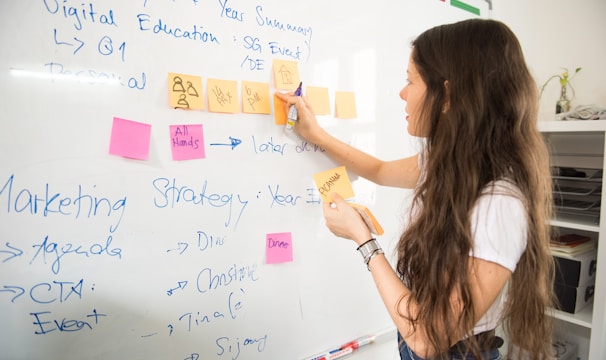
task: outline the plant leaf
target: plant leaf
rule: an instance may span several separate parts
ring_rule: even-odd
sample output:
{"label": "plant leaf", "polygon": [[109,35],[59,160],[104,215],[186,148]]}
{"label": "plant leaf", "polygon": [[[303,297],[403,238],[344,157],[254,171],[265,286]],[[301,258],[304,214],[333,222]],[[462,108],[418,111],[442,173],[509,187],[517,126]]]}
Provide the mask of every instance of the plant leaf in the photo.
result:
{"label": "plant leaf", "polygon": [[560,76],[558,75],[552,75],[552,76],[548,78],[542,86],[540,90],[539,98],[541,97],[543,93],[545,88],[552,79],[556,78],[560,78]]}

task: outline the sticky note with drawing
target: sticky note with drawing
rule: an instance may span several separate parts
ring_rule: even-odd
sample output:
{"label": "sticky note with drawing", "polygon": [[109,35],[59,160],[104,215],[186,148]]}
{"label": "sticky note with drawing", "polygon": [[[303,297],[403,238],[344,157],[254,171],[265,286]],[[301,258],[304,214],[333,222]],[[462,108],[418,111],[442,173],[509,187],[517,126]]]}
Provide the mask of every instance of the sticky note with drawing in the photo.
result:
{"label": "sticky note with drawing", "polygon": [[193,109],[204,110],[204,101],[202,89],[202,81],[200,76],[173,73],[169,73],[168,76],[169,101],[171,107],[183,109]]}
{"label": "sticky note with drawing", "polygon": [[298,62],[294,61],[274,59],[273,62],[273,71],[275,83],[275,88],[283,90],[295,90],[301,81],[298,68]]}
{"label": "sticky note with drawing", "polygon": [[218,79],[207,79],[207,86],[209,109],[211,112],[226,113],[238,113],[240,109],[238,95],[238,85],[237,81],[224,80]]}
{"label": "sticky note with drawing", "polygon": [[244,113],[263,114],[270,114],[270,98],[269,85],[268,83],[247,81],[242,81],[241,91],[242,97],[242,110]]}

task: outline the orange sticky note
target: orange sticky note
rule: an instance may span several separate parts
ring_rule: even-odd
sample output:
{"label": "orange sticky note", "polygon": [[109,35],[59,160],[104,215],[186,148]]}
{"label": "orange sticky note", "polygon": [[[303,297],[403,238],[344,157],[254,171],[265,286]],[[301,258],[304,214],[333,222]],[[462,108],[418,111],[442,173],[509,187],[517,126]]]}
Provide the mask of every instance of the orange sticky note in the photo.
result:
{"label": "orange sticky note", "polygon": [[151,130],[151,125],[124,119],[114,117],[112,126],[109,153],[115,155],[142,160],[148,160],[149,150]]}
{"label": "orange sticky note", "polygon": [[309,102],[317,115],[331,115],[331,110],[329,96],[328,88],[322,87],[316,87],[308,86],[306,89],[306,96]]}
{"label": "orange sticky note", "polygon": [[273,59],[273,69],[276,89],[289,90],[295,90],[298,86],[300,81],[300,77],[298,67],[298,63],[295,61]]}
{"label": "orange sticky note", "polygon": [[292,236],[290,232],[286,232],[284,233],[280,233],[266,234],[266,264],[273,264],[293,261]]}
{"label": "orange sticky note", "polygon": [[358,211],[362,218],[365,222],[369,229],[373,234],[379,235],[383,235],[384,231],[382,227],[374,215],[366,206],[350,202],[348,204]]}
{"label": "orange sticky note", "polygon": [[173,73],[168,73],[168,85],[170,106],[174,108],[189,109],[197,109],[201,110],[204,109],[204,101],[202,89],[202,81],[201,77],[197,76]]}
{"label": "orange sticky note", "polygon": [[238,113],[239,109],[238,92],[237,81],[222,80],[216,79],[207,79],[207,88],[209,105],[209,109],[211,112],[234,113]]}
{"label": "orange sticky note", "polygon": [[275,124],[278,125],[285,125],[287,121],[287,112],[285,107],[285,103],[274,94],[274,112]]}
{"label": "orange sticky note", "polygon": [[205,153],[203,131],[203,124],[196,124],[194,125],[172,125],[169,127],[170,131],[170,141],[173,160],[185,160],[205,158]]}
{"label": "orange sticky note", "polygon": [[341,166],[314,175],[314,180],[318,191],[324,202],[331,202],[331,193],[335,192],[343,198],[346,199],[354,197],[354,192],[346,170],[345,166]]}
{"label": "orange sticky note", "polygon": [[336,118],[356,118],[357,114],[355,98],[354,92],[337,91],[335,96],[336,106]]}
{"label": "orange sticky note", "polygon": [[257,82],[243,81],[242,84],[242,110],[244,113],[265,114],[270,114],[270,103],[269,84]]}

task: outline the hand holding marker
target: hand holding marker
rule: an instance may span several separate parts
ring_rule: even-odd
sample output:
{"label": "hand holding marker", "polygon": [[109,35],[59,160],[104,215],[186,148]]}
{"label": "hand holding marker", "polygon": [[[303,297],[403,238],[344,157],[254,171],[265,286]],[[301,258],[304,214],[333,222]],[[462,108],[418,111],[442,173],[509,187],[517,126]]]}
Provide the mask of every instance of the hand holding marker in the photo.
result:
{"label": "hand holding marker", "polygon": [[[297,110],[295,104],[292,104],[290,107],[287,118],[286,127],[284,128],[288,131],[292,131],[293,128],[298,118],[298,115]],[[297,96],[301,96],[302,92],[302,83],[301,81],[297,89],[295,90],[294,95]]]}

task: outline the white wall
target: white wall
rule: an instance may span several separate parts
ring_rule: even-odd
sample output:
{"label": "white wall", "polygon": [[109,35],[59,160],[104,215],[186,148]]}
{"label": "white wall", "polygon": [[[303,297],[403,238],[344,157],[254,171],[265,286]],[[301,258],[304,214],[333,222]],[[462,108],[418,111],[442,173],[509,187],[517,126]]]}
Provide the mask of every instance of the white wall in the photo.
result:
{"label": "white wall", "polygon": [[[594,104],[606,108],[606,0],[494,0],[493,17],[508,24],[520,39],[529,65],[539,87],[552,75],[560,73],[563,66],[572,71],[579,66],[583,68],[572,81],[576,94],[571,106]],[[553,81],[546,89],[541,100],[540,120],[553,120],[555,111],[555,103],[559,96],[559,88],[557,81]]]}

